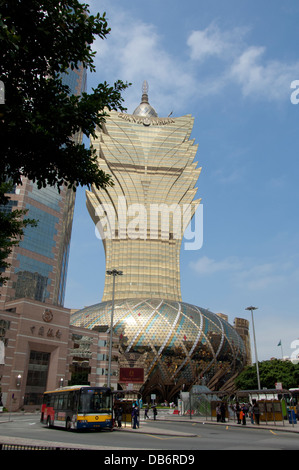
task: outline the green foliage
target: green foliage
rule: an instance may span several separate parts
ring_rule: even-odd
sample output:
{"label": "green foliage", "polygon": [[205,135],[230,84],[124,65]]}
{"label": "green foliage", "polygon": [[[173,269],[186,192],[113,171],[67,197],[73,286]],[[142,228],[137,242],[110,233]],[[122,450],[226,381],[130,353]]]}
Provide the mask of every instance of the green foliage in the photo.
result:
{"label": "green foliage", "polygon": [[110,31],[104,14],[93,16],[89,14],[88,5],[82,4],[77,0],[39,0],[0,0],[0,43],[1,47],[0,80],[5,84],[5,104],[1,105],[0,134],[1,143],[0,182],[8,177],[15,183],[20,183],[21,175],[25,175],[40,186],[54,185],[58,187],[64,184],[74,187],[93,184],[98,187],[103,187],[112,183],[111,178],[98,168],[94,150],[78,144],[74,141],[73,136],[81,131],[88,136],[94,134],[96,126],[101,126],[109,110],[116,109],[123,110],[121,92],[129,86],[119,80],[111,87],[105,82],[98,85],[91,94],[84,93],[82,97],[70,96],[70,89],[62,83],[62,76],[70,68],[79,70],[82,65],[91,71],[95,70],[92,44],[97,37],[105,39]]}
{"label": "green foliage", "polygon": [[[77,0],[0,0],[0,47],[1,51],[0,72],[0,79],[5,88],[5,103],[0,105],[0,140],[1,144],[0,173],[0,204],[7,206],[8,201],[5,197],[5,183],[8,179],[14,184],[20,184],[22,176],[26,176],[41,188],[50,185],[59,188],[64,184],[75,190],[77,186],[94,185],[99,189],[113,184],[111,177],[98,168],[95,150],[77,143],[73,136],[81,132],[87,136],[95,134],[96,125],[101,127],[110,109],[124,111],[121,92],[129,86],[118,79],[112,87],[105,82],[99,84],[90,94],[84,93],[81,97],[70,95],[70,89],[62,83],[62,77],[69,69],[78,70],[84,66],[87,70],[95,71],[94,60],[95,54],[91,47],[96,38],[105,39],[110,31],[105,14],[90,15],[87,4],[82,4]],[[3,206],[0,215],[0,272],[7,267],[6,258],[14,244],[18,243],[23,234],[23,228],[34,221],[23,220],[24,211],[3,211]]]}
{"label": "green foliage", "polygon": [[[259,368],[261,387],[265,387],[269,389],[274,389],[277,382],[281,382],[284,389],[295,388],[299,386],[299,364],[294,364],[289,361],[283,361],[275,359],[274,360],[259,362]],[[258,388],[256,366],[255,364],[252,366],[248,366],[238,377],[235,382],[238,389],[241,390],[253,390]]]}

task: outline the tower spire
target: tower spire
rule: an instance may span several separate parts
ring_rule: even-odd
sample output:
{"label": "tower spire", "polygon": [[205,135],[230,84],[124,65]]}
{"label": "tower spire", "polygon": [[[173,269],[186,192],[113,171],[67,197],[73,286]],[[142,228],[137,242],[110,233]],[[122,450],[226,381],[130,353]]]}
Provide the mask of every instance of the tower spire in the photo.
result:
{"label": "tower spire", "polygon": [[148,93],[149,87],[148,82],[144,79],[142,86],[142,96],[141,101],[138,107],[134,110],[133,115],[137,115],[147,117],[158,117],[158,115],[153,107],[149,104]]}
{"label": "tower spire", "polygon": [[146,80],[144,80],[142,86],[142,97],[141,102],[144,103],[149,103],[148,100],[148,92],[149,88],[148,83]]}

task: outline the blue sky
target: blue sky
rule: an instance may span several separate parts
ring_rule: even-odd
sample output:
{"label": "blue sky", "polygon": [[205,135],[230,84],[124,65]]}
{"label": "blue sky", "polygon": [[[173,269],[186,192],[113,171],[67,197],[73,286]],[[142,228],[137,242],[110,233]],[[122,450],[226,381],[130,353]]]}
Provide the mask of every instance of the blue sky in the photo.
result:
{"label": "blue sky", "polygon": [[[130,114],[140,102],[143,79],[149,82],[149,101],[160,116],[192,114],[195,118],[192,136],[199,145],[196,160],[202,169],[197,185],[197,197],[202,198],[204,215],[203,246],[199,251],[181,251],[181,285],[183,301],[226,314],[232,324],[235,317],[251,318],[245,307],[256,305],[255,322],[259,361],[281,356],[281,348],[277,346],[281,339],[284,355],[295,353],[294,343],[299,337],[299,192],[298,188],[299,172],[298,154],[299,144],[299,105],[291,103],[291,81],[299,80],[298,29],[299,1],[257,0],[187,0],[183,3],[176,0],[127,1],[117,0],[89,1],[91,13],[106,12],[111,32],[106,41],[98,40],[94,43],[96,72],[88,75],[88,90],[105,80],[112,84],[118,78],[133,84],[123,95]],[[104,284],[105,263],[104,252],[86,208],[84,189],[79,189],[76,200],[65,304],[69,308],[81,308],[101,301]]]}

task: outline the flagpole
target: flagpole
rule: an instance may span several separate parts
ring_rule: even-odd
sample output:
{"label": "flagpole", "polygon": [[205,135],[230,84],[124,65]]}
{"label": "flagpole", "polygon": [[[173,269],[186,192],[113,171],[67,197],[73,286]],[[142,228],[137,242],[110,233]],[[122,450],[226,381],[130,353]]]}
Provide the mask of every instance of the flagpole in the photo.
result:
{"label": "flagpole", "polygon": [[278,344],[278,346],[281,346],[281,350],[282,358],[283,360],[283,351],[281,339]]}

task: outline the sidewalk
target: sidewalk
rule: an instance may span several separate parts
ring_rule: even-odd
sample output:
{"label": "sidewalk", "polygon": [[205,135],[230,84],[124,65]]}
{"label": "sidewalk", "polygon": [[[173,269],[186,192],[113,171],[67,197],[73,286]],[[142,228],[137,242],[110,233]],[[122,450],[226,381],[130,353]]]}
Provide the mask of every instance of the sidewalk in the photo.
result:
{"label": "sidewalk", "polygon": [[[119,432],[126,432],[159,435],[180,436],[193,437],[197,435],[193,429],[188,432],[183,432],[176,430],[168,430],[160,429],[151,425],[152,423],[167,422],[181,422],[193,424],[195,423],[202,424],[209,424],[217,426],[230,426],[251,429],[264,429],[279,432],[290,432],[299,433],[299,421],[295,424],[290,424],[288,420],[273,422],[268,421],[268,423],[262,422],[258,425],[252,424],[249,418],[247,420],[245,425],[239,424],[233,420],[228,420],[224,423],[217,423],[216,419],[206,418],[198,416],[189,416],[185,415],[181,416],[175,415],[165,411],[160,411],[156,421],[150,419],[145,421],[142,415],[140,422],[140,427],[136,429],[132,428],[131,423],[124,423],[121,428],[114,427],[114,431]],[[40,420],[40,413],[36,412],[17,412],[7,413],[0,413],[0,424],[9,422],[10,421],[15,421],[17,417],[25,415],[35,420]]]}
{"label": "sidewalk", "polygon": [[185,415],[181,416],[168,414],[168,416],[165,415],[161,418],[164,420],[168,420],[181,422],[185,422],[207,424],[211,424],[217,426],[235,426],[240,428],[261,429],[266,429],[275,431],[283,431],[294,432],[299,433],[299,423],[291,424],[288,420],[273,422],[275,421],[270,421],[266,422],[260,421],[260,425],[252,424],[250,418],[247,418],[246,425],[238,424],[236,420],[232,419],[226,420],[226,423],[217,422],[215,418],[196,416],[192,415],[190,420],[190,415]]}
{"label": "sidewalk", "polygon": [[[161,422],[172,421],[189,423],[210,424],[217,426],[230,426],[242,428],[257,429],[264,429],[279,432],[278,431],[299,433],[299,423],[292,424],[287,420],[275,422],[272,421],[262,422],[258,425],[251,423],[250,418],[246,419],[246,425],[239,424],[233,420],[228,420],[224,423],[218,423],[214,417],[214,419],[197,416],[190,416],[186,415],[180,416],[171,414],[168,412],[159,412],[156,422]],[[136,429],[132,428],[129,423],[121,428],[115,428],[116,431],[121,431],[136,432],[148,434],[167,435],[179,435],[194,436],[198,435],[192,432],[186,433],[175,431],[159,429],[150,425],[154,420],[152,419],[144,421],[141,417],[140,424],[140,428]]]}

